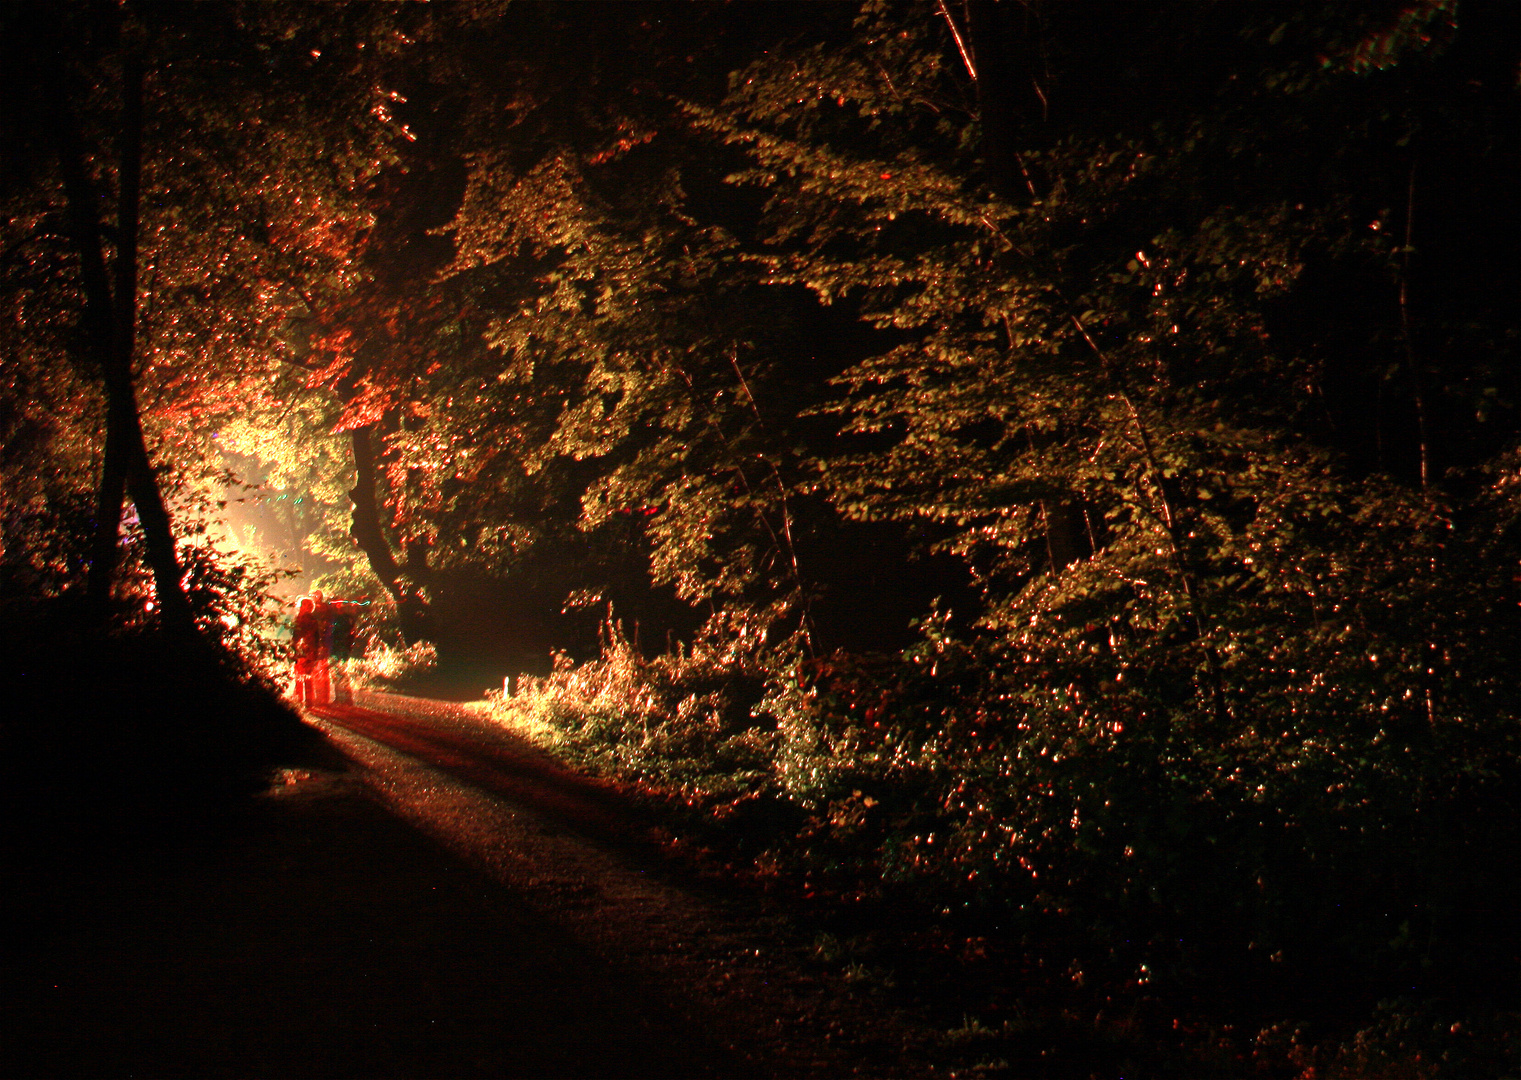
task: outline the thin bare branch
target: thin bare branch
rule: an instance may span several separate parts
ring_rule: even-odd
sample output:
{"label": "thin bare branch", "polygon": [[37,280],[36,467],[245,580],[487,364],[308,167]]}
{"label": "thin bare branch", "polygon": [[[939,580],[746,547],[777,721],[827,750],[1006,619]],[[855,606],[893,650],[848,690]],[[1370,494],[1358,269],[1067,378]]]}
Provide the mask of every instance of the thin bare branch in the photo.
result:
{"label": "thin bare branch", "polygon": [[949,27],[967,71],[974,82],[978,79],[978,74],[974,60],[964,39],[957,26],[955,21],[944,0],[937,0],[938,8]]}

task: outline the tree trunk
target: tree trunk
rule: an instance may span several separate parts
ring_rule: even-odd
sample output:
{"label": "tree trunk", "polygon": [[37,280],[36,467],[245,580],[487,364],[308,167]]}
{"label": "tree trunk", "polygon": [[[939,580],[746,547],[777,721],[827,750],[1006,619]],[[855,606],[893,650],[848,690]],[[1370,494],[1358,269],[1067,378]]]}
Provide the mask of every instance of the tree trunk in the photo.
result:
{"label": "tree trunk", "polygon": [[[958,27],[953,14],[942,0],[940,10],[950,27],[976,88],[985,173],[999,196],[1011,202],[1037,194],[1034,183],[1024,167],[1018,151],[1018,92],[1014,39],[1018,29],[1011,24],[1011,6],[994,0],[974,0],[964,5],[965,26]],[[1058,576],[1064,568],[1094,552],[1092,524],[1080,499],[1041,500],[1037,507],[1044,533],[1050,575]],[[1027,440],[1032,453],[1037,450],[1033,435],[1026,429]]]}
{"label": "tree trunk", "polygon": [[103,456],[102,471],[98,490],[86,590],[92,620],[102,624],[109,617],[110,595],[119,556],[119,529],[126,496],[126,456],[122,447],[119,427],[108,422]]}
{"label": "tree trunk", "polygon": [[184,591],[171,520],[148,455],[133,385],[132,372],[136,338],[137,294],[144,75],[141,59],[129,55],[124,65],[123,84],[124,115],[120,165],[116,273],[115,343],[113,368],[106,380],[109,403],[108,418],[114,417],[125,442],[127,489],[136,507],[145,540],[164,626],[174,633],[195,633],[192,614]]}
{"label": "tree trunk", "polygon": [[1409,169],[1404,237],[1398,293],[1401,334],[1416,415],[1419,458],[1419,477],[1421,490],[1428,493],[1432,488],[1431,434],[1429,429],[1425,382],[1416,348],[1410,300],[1411,254],[1414,250],[1414,209],[1416,166],[1413,159]]}
{"label": "tree trunk", "polygon": [[398,564],[382,528],[376,494],[377,477],[370,425],[351,430],[351,441],[356,473],[356,484],[348,493],[352,503],[351,536],[365,555],[372,571],[390,593],[397,606],[398,620],[403,637],[409,643],[425,637],[428,607],[411,578],[427,571],[425,556],[417,548],[409,549],[407,573]]}
{"label": "tree trunk", "polygon": [[143,67],[139,58],[130,55],[124,62],[114,291],[108,275],[95,189],[87,171],[82,140],[67,103],[67,89],[60,55],[54,50],[52,99],[55,111],[53,128],[75,244],[80,257],[88,337],[102,373],[107,399],[107,429],[87,590],[92,611],[102,618],[109,609],[109,595],[115,576],[121,514],[126,493],[131,495],[142,526],[164,628],[182,636],[195,636],[194,623],[182,583],[170,518],[147,452],[133,384],[136,329],[138,232],[142,154]]}
{"label": "tree trunk", "polygon": [[1023,192],[1034,193],[1018,159],[1017,141],[1018,85],[1015,76],[1016,64],[1011,60],[1013,28],[1010,24],[1012,5],[992,0],[974,0],[966,8],[968,13],[967,38],[976,63],[975,83],[982,134],[984,164],[991,182],[1001,196],[1012,201]]}

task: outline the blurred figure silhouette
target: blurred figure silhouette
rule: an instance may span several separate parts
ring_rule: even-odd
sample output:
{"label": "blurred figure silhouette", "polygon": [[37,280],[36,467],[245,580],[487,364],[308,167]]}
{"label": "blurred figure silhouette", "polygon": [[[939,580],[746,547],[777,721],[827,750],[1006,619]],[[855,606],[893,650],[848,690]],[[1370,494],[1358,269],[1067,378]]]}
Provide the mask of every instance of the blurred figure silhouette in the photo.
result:
{"label": "blurred figure silhouette", "polygon": [[316,617],[316,604],[312,596],[303,596],[298,599],[293,628],[292,648],[293,658],[293,679],[292,698],[302,706],[314,704],[313,674],[321,642],[321,629]]}
{"label": "blurred figure silhouette", "polygon": [[340,700],[349,701],[350,694],[345,666],[349,653],[354,613],[369,603],[327,599],[321,590],[315,589],[298,600],[293,629],[292,650],[294,656],[292,698],[303,706],[327,704],[334,700],[334,674],[332,659],[337,658],[336,682]]}

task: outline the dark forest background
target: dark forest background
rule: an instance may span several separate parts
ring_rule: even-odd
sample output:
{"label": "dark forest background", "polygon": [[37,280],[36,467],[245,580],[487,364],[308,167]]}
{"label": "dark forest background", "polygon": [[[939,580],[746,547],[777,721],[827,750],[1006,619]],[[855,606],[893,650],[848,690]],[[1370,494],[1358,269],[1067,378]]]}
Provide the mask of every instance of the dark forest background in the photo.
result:
{"label": "dark forest background", "polygon": [[[1521,8],[1504,2],[871,2],[863,3],[9,4],[0,10],[0,366],[0,595],[16,642],[41,620],[117,640],[159,632],[273,672],[281,598],[310,583],[377,602],[369,646],[400,663],[428,655],[470,691],[514,677],[496,707],[551,724],[585,762],[691,809],[688,824],[751,873],[876,910],[998,935],[1004,961],[1066,994],[1148,1010],[1241,1008],[1273,1068],[1496,1069],[1514,1034],[1518,813],[1521,288]],[[1490,1024],[1487,1050],[1453,1051],[1462,1024]],[[1320,1016],[1316,1030],[1268,1021]]]}

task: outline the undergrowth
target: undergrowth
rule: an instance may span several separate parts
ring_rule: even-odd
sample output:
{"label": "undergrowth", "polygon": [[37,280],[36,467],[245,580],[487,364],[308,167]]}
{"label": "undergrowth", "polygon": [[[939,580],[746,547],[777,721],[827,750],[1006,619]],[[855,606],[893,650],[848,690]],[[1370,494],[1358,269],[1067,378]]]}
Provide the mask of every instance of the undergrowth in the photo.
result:
{"label": "undergrowth", "polygon": [[[1322,713],[1319,740],[1360,761],[1359,772],[1330,780],[1312,765],[1272,770],[1242,738],[1227,751],[1132,686],[1086,714],[1070,697],[1018,695],[1009,670],[930,619],[920,645],[900,656],[807,656],[792,643],[737,648],[742,632],[763,643],[755,625],[719,627],[666,654],[646,659],[609,617],[598,658],[577,666],[562,656],[547,678],[524,677],[492,702],[496,714],[587,771],[631,784],[665,809],[677,832],[718,855],[744,877],[819,904],[853,940],[889,941],[908,958],[869,964],[842,952],[838,962],[880,990],[939,984],[938,1006],[963,1022],[947,1022],[946,1053],[976,1073],[1017,1076],[1059,1060],[1104,1072],[1298,1076],[1495,1076],[1517,1071],[1521,1040],[1512,900],[1516,897],[1515,772],[1500,741],[1484,753],[1469,732],[1368,734]],[[1348,778],[1358,784],[1355,799],[1340,797]],[[1245,787],[1235,779],[1248,769],[1261,779]]]}
{"label": "undergrowth", "polygon": [[511,694],[490,694],[496,713],[539,733],[580,766],[599,775],[629,779],[684,803],[715,813],[771,790],[769,763],[777,736],[755,709],[763,679],[750,658],[725,647],[714,634],[647,660],[611,617],[601,628],[602,651],[598,658],[577,666],[564,654],[557,654],[551,676],[521,676]]}
{"label": "undergrowth", "polygon": [[350,673],[360,686],[384,689],[396,689],[435,670],[438,662],[437,647],[431,642],[423,640],[401,647],[391,644],[376,636],[365,642],[361,654],[350,665]]}

